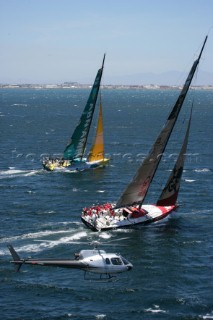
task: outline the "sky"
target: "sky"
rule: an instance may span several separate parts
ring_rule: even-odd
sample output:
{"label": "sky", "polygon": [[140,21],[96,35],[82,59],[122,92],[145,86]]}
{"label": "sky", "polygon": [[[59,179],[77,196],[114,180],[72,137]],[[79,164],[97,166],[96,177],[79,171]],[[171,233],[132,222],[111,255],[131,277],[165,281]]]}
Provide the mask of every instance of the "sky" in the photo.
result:
{"label": "sky", "polygon": [[0,83],[58,83],[69,82],[92,83],[98,69],[101,65],[104,52],[106,55],[105,65],[102,84],[141,84],[145,81],[161,81],[163,76],[168,83],[172,80],[167,75],[177,77],[178,73],[184,74],[189,70],[201,47],[206,35],[208,35],[208,40],[199,66],[202,76],[198,82],[212,82],[207,84],[213,84],[213,0],[0,0],[0,37],[1,41],[0,60]]}

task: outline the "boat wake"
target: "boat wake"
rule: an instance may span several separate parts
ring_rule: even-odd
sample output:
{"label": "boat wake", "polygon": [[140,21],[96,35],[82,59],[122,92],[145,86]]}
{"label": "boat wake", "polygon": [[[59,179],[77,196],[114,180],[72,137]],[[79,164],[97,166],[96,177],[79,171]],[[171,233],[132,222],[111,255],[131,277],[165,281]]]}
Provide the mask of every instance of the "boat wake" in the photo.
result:
{"label": "boat wake", "polygon": [[27,245],[21,247],[20,250],[26,252],[39,252],[44,250],[45,249],[50,249],[55,247],[59,245],[68,243],[70,244],[73,242],[81,240],[83,238],[87,237],[87,233],[85,232],[78,232],[73,235],[62,237],[56,240],[36,240],[40,242],[33,244],[35,243]]}
{"label": "boat wake", "polygon": [[[0,252],[0,256],[9,254],[6,246],[9,243],[16,243],[17,251],[26,252],[40,252],[45,250],[50,249],[63,244],[77,244],[82,242],[89,245],[92,242],[97,240],[97,236],[100,241],[104,240],[108,240],[112,238],[112,234],[105,232],[98,234],[94,233],[90,233],[90,231],[84,229],[81,223],[81,227],[77,230],[74,228],[53,230],[46,230],[35,232],[31,232],[15,236],[9,237],[4,237],[0,239],[0,243],[1,247]],[[67,225],[71,222],[62,222],[54,226],[62,225],[62,228]],[[73,224],[80,224],[80,221]],[[45,226],[48,228],[50,226],[49,224]],[[30,244],[26,244],[26,240]],[[53,227],[53,224],[50,225]]]}
{"label": "boat wake", "polygon": [[[87,237],[88,235],[86,231],[74,232],[76,233],[71,234],[71,231],[66,230],[64,231],[46,231],[33,233],[29,233],[24,235],[7,238],[2,238],[0,241],[1,243],[5,243],[5,248],[0,250],[0,256],[3,255],[8,254],[8,249],[7,251],[6,245],[7,243],[11,243],[18,240],[33,239],[34,239],[35,242],[29,244],[21,245],[16,245],[17,249],[17,252],[21,251],[22,252],[40,252],[46,249],[50,249],[62,244],[70,244],[75,243],[75,242]],[[57,234],[63,234],[62,236],[56,239],[50,240],[52,239],[38,239],[45,236],[52,236]],[[65,236],[66,233],[69,233],[69,235]]]}
{"label": "boat wake", "polygon": [[16,169],[13,167],[12,167],[8,169],[10,170],[0,170],[0,179],[4,179],[11,178],[32,176],[43,172],[44,171],[43,169],[31,170],[22,170]]}
{"label": "boat wake", "polygon": [[19,240],[32,239],[36,239],[41,237],[54,235],[64,233],[68,233],[71,231],[67,230],[59,230],[55,231],[45,230],[46,231],[42,231],[33,233],[29,233],[21,235],[5,238],[0,239],[0,243],[5,243]]}

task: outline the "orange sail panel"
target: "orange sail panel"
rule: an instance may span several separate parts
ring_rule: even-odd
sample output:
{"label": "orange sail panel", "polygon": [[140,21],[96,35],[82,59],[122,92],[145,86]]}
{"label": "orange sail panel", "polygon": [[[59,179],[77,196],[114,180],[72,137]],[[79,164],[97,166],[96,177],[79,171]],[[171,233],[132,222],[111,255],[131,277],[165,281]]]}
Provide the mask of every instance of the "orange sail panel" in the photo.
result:
{"label": "orange sail panel", "polygon": [[102,104],[100,100],[100,107],[98,121],[96,133],[95,139],[92,147],[89,154],[88,161],[89,162],[99,161],[104,159],[104,147],[103,132],[103,128],[102,109]]}

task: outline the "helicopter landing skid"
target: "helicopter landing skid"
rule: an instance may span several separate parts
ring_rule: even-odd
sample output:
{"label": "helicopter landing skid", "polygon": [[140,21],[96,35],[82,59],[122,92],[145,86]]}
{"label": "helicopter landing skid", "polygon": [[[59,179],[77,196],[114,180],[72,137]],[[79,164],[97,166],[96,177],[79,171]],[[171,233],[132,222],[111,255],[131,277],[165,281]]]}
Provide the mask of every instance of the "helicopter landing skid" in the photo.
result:
{"label": "helicopter landing skid", "polygon": [[110,274],[100,274],[95,277],[94,275],[95,274],[88,271],[85,271],[84,276],[84,280],[90,281],[93,282],[113,282],[118,281],[117,277],[113,275],[113,276]]}

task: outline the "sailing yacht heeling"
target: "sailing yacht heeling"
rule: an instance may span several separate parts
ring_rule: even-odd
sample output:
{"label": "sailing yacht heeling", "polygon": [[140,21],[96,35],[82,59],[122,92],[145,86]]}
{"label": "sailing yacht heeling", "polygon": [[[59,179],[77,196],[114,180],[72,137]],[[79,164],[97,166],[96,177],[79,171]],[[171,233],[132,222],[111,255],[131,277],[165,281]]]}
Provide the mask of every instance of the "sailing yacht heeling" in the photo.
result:
{"label": "sailing yacht heeling", "polygon": [[[188,139],[191,117],[190,118],[188,127],[181,151],[171,176],[156,205],[142,205],[146,196],[163,154],[181,110],[184,101],[198,65],[208,37],[206,36],[198,58],[194,62],[179,96],[164,126],[152,147],[152,149],[139,168],[136,174],[130,183],[129,183],[116,204],[109,204],[88,208],[84,208],[81,218],[86,225],[93,230],[105,230],[124,227],[130,227],[139,224],[146,224],[160,220],[167,216],[177,207],[176,202],[179,190],[184,159],[183,154],[185,153]],[[174,182],[172,189],[168,188],[171,186],[171,182]]]}
{"label": "sailing yacht heeling", "polygon": [[[82,170],[99,167],[104,165],[110,160],[105,158],[104,159],[104,154],[98,159],[91,159],[87,160],[84,156],[85,151],[88,137],[95,109],[100,87],[103,71],[105,59],[105,54],[104,54],[102,66],[98,71],[92,88],[88,99],[82,114],[80,120],[73,133],[70,142],[66,147],[63,154],[63,159],[46,159],[42,162],[45,169],[50,171],[57,170]],[[102,118],[102,111],[101,116]]]}
{"label": "sailing yacht heeling", "polygon": [[172,132],[182,106],[194,75],[204,48],[207,38],[206,37],[199,55],[198,59],[194,62],[192,67],[187,78],[179,96],[170,114],[164,127],[157,138],[155,143],[154,143],[151,151],[145,159],[142,164],[139,168],[135,176],[132,181],[127,187],[117,202],[116,207],[122,207],[134,204],[138,204],[141,206],[150,186],[152,180],[158,167],[164,151],[169,139]]}
{"label": "sailing yacht heeling", "polygon": [[91,92],[79,122],[73,133],[71,138],[71,142],[67,145],[64,151],[64,159],[69,160],[71,160],[82,159],[86,146],[86,144],[91,124],[94,112],[99,91],[102,76],[105,58],[105,54],[104,56],[102,66],[102,68],[98,70]]}

